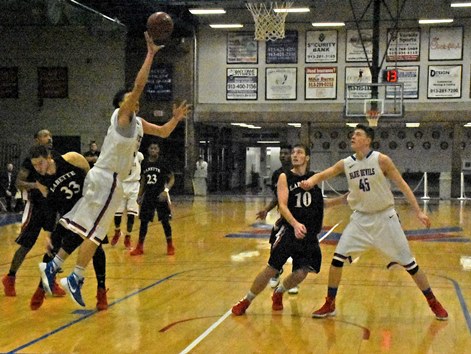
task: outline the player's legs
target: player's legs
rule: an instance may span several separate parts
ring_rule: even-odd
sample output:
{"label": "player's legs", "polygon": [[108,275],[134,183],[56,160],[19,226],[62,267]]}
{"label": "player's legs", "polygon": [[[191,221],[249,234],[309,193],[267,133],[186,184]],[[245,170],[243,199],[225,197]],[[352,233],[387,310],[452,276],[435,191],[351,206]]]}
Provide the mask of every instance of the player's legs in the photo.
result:
{"label": "player's legs", "polygon": [[96,307],[98,311],[106,310],[108,307],[107,296],[106,279],[106,255],[101,244],[96,250],[93,256],[93,264],[97,281],[97,302]]}
{"label": "player's legs", "polygon": [[156,208],[159,221],[161,222],[164,232],[166,240],[167,246],[167,255],[175,255],[175,248],[173,244],[172,235],[172,229],[170,224],[171,216],[171,211],[169,206],[167,202],[158,202]]}
{"label": "player's legs", "polygon": [[[274,277],[278,273],[279,273],[286,261],[290,257],[289,240],[285,227],[280,232],[278,242],[275,243],[273,248],[267,265],[255,278],[248,293],[236,304],[232,308],[232,313],[238,316],[244,314],[250,304],[255,298],[259,294],[265,289],[269,282],[270,278]],[[273,308],[277,310],[281,308]],[[278,297],[282,296],[282,292],[279,296]]]}
{"label": "player's legs", "polygon": [[16,296],[15,282],[16,280],[16,274],[23,263],[27,255],[36,242],[42,227],[42,214],[40,206],[34,205],[28,201],[28,205],[23,216],[23,222],[21,231],[19,235],[16,239],[16,243],[19,244],[19,248],[16,250],[10,265],[9,272],[1,279],[4,287],[4,292],[6,296]]}
{"label": "player's legs", "polygon": [[414,281],[425,297],[428,303],[438,320],[447,320],[448,316],[447,312],[436,298],[432,290],[426,275],[419,266],[413,256],[396,212],[394,211],[382,216],[383,220],[379,224],[382,228],[378,234],[377,242],[375,244],[378,249],[389,257],[393,262],[401,265],[411,276]]}
{"label": "player's legs", "polygon": [[128,199],[125,192],[123,190],[123,197],[121,200],[117,210],[114,216],[114,220],[115,232],[110,242],[111,246],[115,246],[119,240],[121,236],[121,228],[122,216],[124,212],[126,209],[127,201]]}
{"label": "player's legs", "polygon": [[130,250],[131,246],[131,233],[133,229],[135,219],[139,214],[139,206],[137,202],[138,195],[139,189],[139,182],[135,182],[133,183],[129,183],[129,186],[126,186],[128,198],[127,207],[126,206],[127,212],[127,218],[126,229],[127,231],[125,237],[125,247]]}
{"label": "player's legs", "polygon": [[345,229],[335,250],[334,255],[329,270],[327,293],[324,305],[320,308],[312,313],[312,318],[322,318],[330,316],[335,316],[335,301],[342,276],[343,266],[345,262],[350,260],[349,254],[356,252],[360,253],[367,249],[372,247],[372,238],[361,225],[362,223],[362,219],[366,216],[356,212],[351,215],[350,222]]}

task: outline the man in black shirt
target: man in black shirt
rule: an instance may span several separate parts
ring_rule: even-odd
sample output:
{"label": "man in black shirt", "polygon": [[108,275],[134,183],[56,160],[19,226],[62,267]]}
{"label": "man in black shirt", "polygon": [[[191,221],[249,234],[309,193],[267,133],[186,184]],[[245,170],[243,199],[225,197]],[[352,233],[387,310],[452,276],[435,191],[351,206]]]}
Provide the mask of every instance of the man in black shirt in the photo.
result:
{"label": "man in black shirt", "polygon": [[237,316],[243,315],[255,297],[263,291],[272,277],[279,273],[289,257],[293,258],[293,270],[275,290],[272,296],[272,309],[276,311],[283,309],[282,297],[284,292],[296,286],[305,279],[309,272],[319,273],[322,259],[317,236],[322,227],[324,206],[333,206],[346,202],[345,196],[324,200],[320,189],[317,185],[306,191],[300,187],[300,182],[312,176],[313,172],[307,170],[310,157],[310,149],[304,145],[298,144],[293,147],[291,154],[292,169],[281,173],[277,187],[278,205],[282,217],[279,229],[274,240],[268,264],[255,278],[249,291],[244,298],[232,307],[232,313]]}
{"label": "man in black shirt", "polygon": [[[16,274],[28,253],[34,245],[42,228],[46,230],[51,230],[56,220],[56,214],[49,208],[45,197],[40,193],[38,181],[39,175],[31,164],[31,161],[28,156],[23,162],[17,178],[17,186],[20,190],[27,191],[28,197],[23,215],[21,231],[15,241],[20,245],[15,253],[8,273],[2,279],[4,290],[6,296],[16,296],[15,282],[16,280]],[[44,145],[52,150],[52,135],[48,130],[44,129],[37,132],[34,136],[36,145]],[[64,290],[57,285],[52,295],[59,296],[65,296]],[[52,151],[53,155],[58,153]]]}

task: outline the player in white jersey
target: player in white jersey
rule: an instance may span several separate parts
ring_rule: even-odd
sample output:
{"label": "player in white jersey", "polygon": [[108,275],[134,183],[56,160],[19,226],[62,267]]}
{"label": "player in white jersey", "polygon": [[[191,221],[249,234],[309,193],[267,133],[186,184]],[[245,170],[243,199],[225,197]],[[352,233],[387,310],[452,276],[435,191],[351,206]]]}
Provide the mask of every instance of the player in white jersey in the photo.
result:
{"label": "player in white jersey", "polygon": [[399,172],[390,157],[384,154],[370,150],[370,146],[374,138],[374,132],[372,128],[359,124],[355,128],[351,141],[351,146],[355,154],[339,161],[334,165],[302,182],[301,186],[307,190],[327,179],[345,173],[348,181],[349,193],[347,200],[353,212],[349,223],[345,229],[336,248],[329,272],[328,289],[325,304],[311,315],[315,318],[322,318],[335,315],[335,299],[342,274],[342,268],[345,261],[349,260],[352,253],[362,252],[373,247],[382,252],[394,262],[402,265],[411,276],[426,298],[437,319],[446,321],[449,315],[436,298],[432,291],[426,275],[419,267],[411,252],[409,245],[394,208],[394,200],[390,187],[388,179],[394,182],[404,195],[414,210],[417,217],[426,227],[430,227],[431,223],[428,217],[420,208],[412,191]]}
{"label": "player in white jersey", "polygon": [[126,233],[124,241],[124,245],[127,249],[131,249],[131,233],[133,228],[135,217],[139,215],[139,206],[137,200],[140,186],[141,170],[141,163],[144,158],[144,155],[138,151],[135,157],[131,171],[128,177],[123,182],[123,197],[114,217],[115,233],[110,243],[114,247],[121,236],[121,226],[122,216],[125,210],[127,215],[126,228]]}
{"label": "player in white jersey", "polygon": [[[173,116],[167,123],[161,126],[150,123],[141,118],[135,116],[139,108],[139,99],[147,82],[154,56],[162,47],[155,44],[146,31],[147,54],[143,64],[138,73],[131,91],[121,90],[115,96],[113,102],[116,109],[112,114],[110,127],[104,140],[99,158],[87,175],[84,183],[83,196],[70,211],[60,219],[60,223],[66,228],[82,236],[84,240],[79,249],[77,263],[72,273],[66,278],[61,279],[61,284],[65,285],[66,290],[77,304],[85,306],[81,293],[85,270],[96,249],[106,235],[122,197],[122,182],[129,174],[144,133],[165,138],[174,130],[178,123],[190,113],[190,107],[185,101],[178,106],[173,105]],[[47,263],[40,263],[39,266],[45,290],[50,293],[53,287],[53,278],[65,260],[56,256],[53,260]]]}

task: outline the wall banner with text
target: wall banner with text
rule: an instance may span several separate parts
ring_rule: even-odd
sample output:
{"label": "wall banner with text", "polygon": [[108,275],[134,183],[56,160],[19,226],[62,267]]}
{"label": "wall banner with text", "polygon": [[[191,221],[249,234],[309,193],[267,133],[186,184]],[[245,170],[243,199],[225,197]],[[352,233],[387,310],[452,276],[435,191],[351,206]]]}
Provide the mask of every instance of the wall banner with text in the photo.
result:
{"label": "wall banner with text", "polygon": [[461,87],[462,65],[436,66],[429,65],[428,70],[428,91],[427,98],[461,98]]}
{"label": "wall banner with text", "polygon": [[429,48],[429,60],[461,60],[463,57],[463,27],[430,27]]}
{"label": "wall banner with text", "polygon": [[285,30],[285,38],[274,41],[266,41],[266,64],[296,64],[298,61],[298,31],[291,31]]}
{"label": "wall banner with text", "polygon": [[338,34],[337,30],[329,30],[325,31],[306,31],[305,59],[305,63],[337,62]]}
{"label": "wall banner with text", "polygon": [[[361,29],[360,32],[357,30],[347,30],[346,45],[346,62],[364,62],[372,60],[372,52],[373,44],[372,40],[373,34],[373,29]],[[366,50],[366,56],[364,55]]]}
{"label": "wall banner with text", "polygon": [[372,76],[369,67],[345,67],[345,84],[360,84],[357,86],[351,86],[349,90],[346,92],[346,96],[351,99],[366,99],[371,98],[371,86],[366,86],[362,84],[372,84]]}
{"label": "wall banner with text", "polygon": [[226,78],[226,100],[257,100],[258,96],[258,68],[228,68]]}
{"label": "wall banner with text", "polygon": [[388,33],[387,38],[389,45],[387,52],[386,61],[420,61],[420,29],[400,29],[396,31],[393,29],[388,29]]}
{"label": "wall banner with text", "polygon": [[229,32],[227,39],[227,64],[258,64],[258,42],[254,38],[253,32]]}
{"label": "wall banner with text", "polygon": [[[399,67],[387,66],[386,68],[387,70],[396,69],[397,73],[398,83],[404,83],[403,92],[403,99],[417,99],[419,96],[419,66],[405,66]],[[397,93],[394,86],[386,88],[386,98],[391,99],[397,97]]]}
{"label": "wall banner with text", "polygon": [[336,99],[337,95],[337,67],[305,67],[305,100],[314,99]]}

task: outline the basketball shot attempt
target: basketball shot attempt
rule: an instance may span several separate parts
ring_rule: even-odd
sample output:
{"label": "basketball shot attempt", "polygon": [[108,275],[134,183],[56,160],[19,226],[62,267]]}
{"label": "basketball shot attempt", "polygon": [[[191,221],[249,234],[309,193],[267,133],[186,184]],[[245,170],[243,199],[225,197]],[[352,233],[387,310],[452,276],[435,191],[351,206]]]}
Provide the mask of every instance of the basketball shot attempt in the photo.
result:
{"label": "basketball shot attempt", "polygon": [[174,24],[171,16],[164,12],[156,12],[149,16],[147,22],[147,31],[148,33],[154,41],[160,43],[166,41],[170,37],[172,33],[174,28]]}

